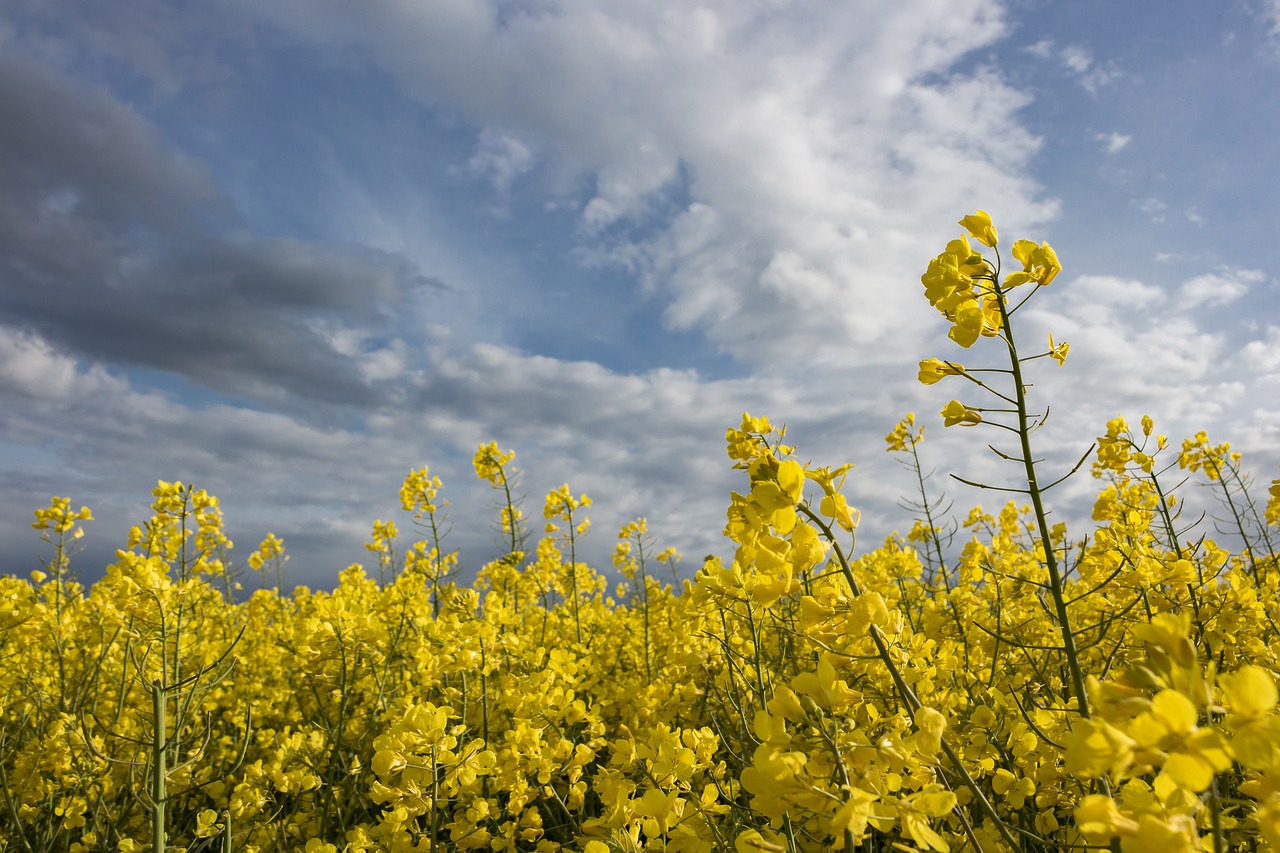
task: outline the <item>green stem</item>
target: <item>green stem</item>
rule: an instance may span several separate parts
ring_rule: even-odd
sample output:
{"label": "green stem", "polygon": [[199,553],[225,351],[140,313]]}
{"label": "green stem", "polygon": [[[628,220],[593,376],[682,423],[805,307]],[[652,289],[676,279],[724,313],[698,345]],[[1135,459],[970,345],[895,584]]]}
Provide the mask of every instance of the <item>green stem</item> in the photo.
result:
{"label": "green stem", "polygon": [[929,501],[916,445],[912,443],[911,448],[913,467],[917,477],[917,481],[922,500],[921,505],[929,531],[930,541],[934,548],[937,561],[944,585],[950,591],[950,584],[948,570],[943,553],[940,538],[933,517],[933,508]]}
{"label": "green stem", "polygon": [[1018,433],[1028,487],[1045,555],[1045,564],[1049,577],[1051,594],[1059,623],[1078,709],[1083,718],[1090,719],[1091,714],[1085,689],[1085,682],[1064,595],[1062,578],[1057,562],[1039,485],[1031,446],[1026,391],[1004,294],[997,280],[992,280],[993,297],[1000,310],[1002,326],[1010,358],[1017,403]]}
{"label": "green stem", "polygon": [[153,768],[151,797],[152,801],[152,850],[161,853],[166,849],[166,777],[167,773],[166,752],[168,745],[166,741],[166,700],[164,687],[160,681],[156,679],[151,686],[153,710]]}

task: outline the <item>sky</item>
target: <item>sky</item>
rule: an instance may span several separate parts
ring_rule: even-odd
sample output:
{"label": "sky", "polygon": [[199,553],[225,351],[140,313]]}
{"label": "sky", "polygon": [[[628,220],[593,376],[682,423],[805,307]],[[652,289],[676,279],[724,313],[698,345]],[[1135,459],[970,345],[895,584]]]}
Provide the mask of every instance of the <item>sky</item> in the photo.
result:
{"label": "sky", "polygon": [[[991,212],[1005,246],[1022,237],[1053,244],[1065,271],[1016,317],[1023,349],[1069,341],[1067,364],[1032,362],[1033,401],[1052,410],[1035,443],[1048,473],[1065,472],[1113,417],[1149,414],[1174,443],[1200,429],[1238,449],[1261,486],[1280,474],[1280,192],[1280,0],[1170,2],[658,0],[272,0],[9,0],[0,14],[0,572],[24,575],[50,556],[30,522],[54,494],[94,511],[73,570],[91,582],[148,515],[156,480],[189,482],[218,496],[240,561],[271,531],[286,541],[289,582],[328,588],[351,562],[374,563],[363,547],[375,518],[398,522],[401,550],[416,538],[397,498],[404,474],[425,465],[444,481],[451,547],[469,574],[498,553],[493,493],[471,469],[476,446],[491,441],[516,452],[526,515],[539,536],[545,493],[563,483],[592,497],[593,526],[579,552],[604,571],[621,524],[645,516],[657,547],[677,547],[689,576],[707,554],[732,555],[722,534],[729,491],[745,487],[724,452],[724,433],[747,412],[784,424],[802,462],[855,465],[845,492],[862,511],[861,551],[910,526],[912,475],[885,452],[884,436],[907,411],[927,429],[921,457],[958,514],[1002,499],[948,480],[947,473],[1016,486],[1019,473],[991,457],[994,430],[942,429],[940,408],[967,388],[916,383],[918,360],[933,356],[998,367],[998,341],[961,353],[924,297],[919,275],[975,208]],[[1097,484],[1084,472],[1052,492],[1049,505],[1082,537]]]}

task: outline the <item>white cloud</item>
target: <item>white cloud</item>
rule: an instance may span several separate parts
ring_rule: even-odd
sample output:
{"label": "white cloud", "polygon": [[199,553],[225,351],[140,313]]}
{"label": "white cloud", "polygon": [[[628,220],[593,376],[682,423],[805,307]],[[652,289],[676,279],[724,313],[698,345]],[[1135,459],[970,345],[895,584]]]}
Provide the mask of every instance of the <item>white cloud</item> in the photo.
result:
{"label": "white cloud", "polygon": [[[1033,226],[1055,214],[1024,168],[1040,143],[1017,119],[1028,99],[988,70],[957,76],[949,67],[959,56],[993,44],[1004,32],[1000,6],[990,0],[919,0],[902,4],[812,5],[801,14],[782,15],[729,0],[697,7],[674,1],[607,6],[575,0],[539,12],[499,15],[489,4],[384,4],[355,20],[334,5],[292,1],[253,7],[305,39],[358,48],[422,101],[445,105],[484,130],[472,167],[507,177],[530,165],[525,151],[537,151],[567,197],[581,190],[584,175],[593,191],[579,206],[585,251],[593,258],[615,258],[669,303],[665,319],[674,328],[703,330],[718,348],[749,364],[837,363],[900,345],[916,311],[914,287],[929,249],[977,200],[1006,226]],[[634,237],[610,230],[653,214],[653,201],[674,188],[688,192],[692,203]]]}
{"label": "white cloud", "polygon": [[1225,305],[1238,299],[1249,291],[1250,286],[1266,279],[1265,275],[1261,270],[1233,269],[1229,268],[1215,274],[1206,274],[1194,277],[1186,282],[1180,287],[1178,301],[1183,308],[1205,306],[1211,307]]}
{"label": "white cloud", "polygon": [[1095,94],[1102,88],[1121,78],[1123,74],[1113,62],[1098,63],[1088,49],[1079,45],[1066,45],[1058,52],[1058,60],[1086,91]]}
{"label": "white cloud", "polygon": [[1280,0],[1263,0],[1261,7],[1259,10],[1259,15],[1264,25],[1268,28],[1270,36],[1274,39],[1280,39]]}
{"label": "white cloud", "polygon": [[1280,372],[1280,326],[1268,325],[1264,339],[1249,341],[1241,350],[1240,354],[1243,365],[1251,371],[1267,373],[1275,373]]}
{"label": "white cloud", "polygon": [[0,389],[44,400],[65,400],[106,391],[121,392],[127,388],[127,382],[109,374],[103,366],[94,363],[86,370],[81,370],[75,358],[59,351],[38,334],[0,325]]}
{"label": "white cloud", "polygon": [[1153,222],[1160,223],[1164,221],[1168,206],[1163,200],[1155,197],[1148,197],[1148,198],[1137,201],[1136,205],[1138,209],[1149,217]]}
{"label": "white cloud", "polygon": [[1126,148],[1132,140],[1132,136],[1114,132],[1109,133],[1099,133],[1094,136],[1095,141],[1102,143],[1105,150],[1110,154],[1115,154]]}
{"label": "white cloud", "polygon": [[534,159],[533,150],[522,139],[488,128],[481,131],[475,152],[467,163],[467,170],[474,175],[486,177],[496,189],[502,192],[509,190],[514,181],[530,169]]}
{"label": "white cloud", "polygon": [[1166,296],[1160,288],[1137,280],[1103,275],[1085,275],[1072,280],[1061,298],[1072,310],[1081,311],[1097,308],[1105,311],[1110,315],[1116,312],[1137,311],[1149,313],[1164,302]]}
{"label": "white cloud", "polygon": [[1028,54],[1042,60],[1056,59],[1059,65],[1080,85],[1091,94],[1095,94],[1104,87],[1113,83],[1125,76],[1114,61],[1100,62],[1096,61],[1091,51],[1085,45],[1069,44],[1058,48],[1052,39],[1043,39],[1023,49]]}
{"label": "white cloud", "polygon": [[1040,59],[1048,59],[1052,56],[1054,43],[1051,39],[1042,39],[1023,49],[1026,53]]}

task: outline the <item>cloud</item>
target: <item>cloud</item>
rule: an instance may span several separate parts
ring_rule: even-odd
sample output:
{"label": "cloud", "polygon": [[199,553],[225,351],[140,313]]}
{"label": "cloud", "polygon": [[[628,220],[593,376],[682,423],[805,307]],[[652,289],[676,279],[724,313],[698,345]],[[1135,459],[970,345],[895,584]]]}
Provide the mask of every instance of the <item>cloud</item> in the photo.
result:
{"label": "cloud", "polygon": [[1094,135],[1094,140],[1102,143],[1107,153],[1114,154],[1119,152],[1128,146],[1132,140],[1132,136],[1113,132],[1111,133],[1099,133]]}
{"label": "cloud", "polygon": [[1280,326],[1267,325],[1265,338],[1250,341],[1243,346],[1240,353],[1243,364],[1250,369],[1271,374],[1280,374]]}
{"label": "cloud", "polygon": [[0,123],[13,130],[0,136],[0,162],[23,164],[0,174],[0,304],[8,318],[87,358],[169,372],[222,391],[278,401],[285,395],[331,402],[372,402],[378,398],[364,355],[340,349],[325,329],[339,328],[366,340],[393,327],[393,306],[434,285],[403,258],[361,247],[242,236],[232,204],[217,190],[204,166],[161,145],[146,120],[104,92],[80,93],[67,81],[13,53],[0,59]]}
{"label": "cloud", "polygon": [[517,138],[488,128],[481,131],[475,152],[467,163],[467,169],[471,174],[486,177],[498,191],[508,191],[515,180],[530,169],[534,160],[533,152],[529,145]]}
{"label": "cloud", "polygon": [[66,401],[76,397],[123,391],[128,385],[108,373],[102,365],[96,364],[86,371],[82,371],[74,358],[58,351],[47,341],[31,332],[0,326],[0,387],[3,393],[44,400]]}
{"label": "cloud", "polygon": [[1219,273],[1196,276],[1183,284],[1180,289],[1178,298],[1183,307],[1214,307],[1227,304],[1238,299],[1249,291],[1251,285],[1264,281],[1266,277],[1261,270],[1235,269],[1225,269]]}
{"label": "cloud", "polygon": [[1113,83],[1124,76],[1113,62],[1097,63],[1088,49],[1079,45],[1067,45],[1060,50],[1058,57],[1061,63],[1083,88],[1091,94],[1095,94],[1104,87]]}
{"label": "cloud", "polygon": [[1043,60],[1051,58],[1053,54],[1054,42],[1049,39],[1042,39],[1022,49],[1030,55]]}
{"label": "cloud", "polygon": [[1052,39],[1042,39],[1023,49],[1028,54],[1040,60],[1051,60],[1056,59],[1061,68],[1084,89],[1091,94],[1095,95],[1103,88],[1123,78],[1125,73],[1112,61],[1098,62],[1087,47],[1077,44],[1069,44],[1058,47]]}
{"label": "cloud", "polygon": [[51,229],[74,230],[90,248],[104,250],[110,239],[98,226],[107,221],[127,227],[139,221],[177,235],[198,226],[197,215],[205,210],[214,215],[225,214],[228,207],[203,166],[162,146],[147,122],[102,89],[78,93],[66,79],[13,51],[0,55],[0,119],[8,130],[0,139],[0,153],[7,163],[22,163],[22,169],[6,169],[0,176],[6,253],[20,242],[36,243],[51,254],[57,254]]}
{"label": "cloud", "polygon": [[1138,209],[1145,214],[1155,223],[1160,223],[1164,221],[1168,206],[1163,200],[1155,197],[1150,197],[1135,202]]}
{"label": "cloud", "polygon": [[1264,26],[1268,29],[1270,36],[1280,44],[1280,0],[1264,0],[1258,10],[1258,14]]}
{"label": "cloud", "polygon": [[[953,222],[979,199],[1005,221],[1033,224],[1055,213],[1023,169],[1040,144],[1016,119],[1027,100],[988,69],[960,75],[950,67],[962,56],[992,44],[1005,33],[999,5],[981,0],[944,4],[927,0],[871,10],[812,4],[801,14],[782,15],[730,2],[697,6],[671,2],[602,8],[581,0],[534,12],[481,4],[374,5],[357,19],[335,4],[287,2],[252,7],[293,35],[326,50],[358,50],[424,103],[457,112],[483,131],[471,168],[489,180],[510,180],[538,153],[561,196],[577,204],[586,255],[615,261],[668,303],[664,321],[673,329],[701,331],[722,351],[749,366],[833,363],[899,345],[913,305],[911,288],[925,252],[917,241],[921,222]],[[655,203],[679,201],[655,220]]]}
{"label": "cloud", "polygon": [[[431,369],[393,377],[400,403],[362,412],[265,411],[240,402],[202,401],[139,387],[32,334],[8,331],[0,337],[0,387],[10,401],[30,387],[37,393],[8,408],[0,457],[12,446],[28,461],[49,450],[60,474],[57,478],[27,462],[6,466],[6,488],[0,491],[0,535],[6,543],[27,543],[25,517],[52,493],[91,505],[96,517],[79,571],[86,576],[112,560],[129,526],[146,520],[150,489],[157,479],[190,481],[220,497],[232,537],[246,554],[268,530],[283,536],[292,554],[292,581],[324,585],[347,563],[368,560],[360,544],[374,518],[399,519],[397,489],[405,473],[425,464],[444,479],[453,531],[448,545],[461,551],[469,572],[494,555],[492,491],[475,479],[470,460],[478,444],[493,440],[514,451],[535,535],[542,495],[564,482],[593,496],[595,529],[579,553],[599,567],[607,567],[615,530],[633,517],[646,516],[663,545],[676,545],[695,562],[705,553],[725,553],[720,531],[729,490],[743,486],[723,451],[724,429],[737,424],[744,410],[786,421],[807,457],[824,464],[858,462],[852,494],[874,531],[897,521],[896,499],[908,483],[884,455],[882,437],[910,404],[915,389],[904,383],[878,381],[865,369],[857,382],[868,390],[852,400],[832,390],[850,385],[852,376],[827,375],[822,381],[758,378],[709,381],[692,371],[661,369],[625,376],[592,363],[547,358],[493,345],[433,345],[430,357],[401,343],[411,361],[431,360]],[[28,546],[13,545],[15,558]]]}

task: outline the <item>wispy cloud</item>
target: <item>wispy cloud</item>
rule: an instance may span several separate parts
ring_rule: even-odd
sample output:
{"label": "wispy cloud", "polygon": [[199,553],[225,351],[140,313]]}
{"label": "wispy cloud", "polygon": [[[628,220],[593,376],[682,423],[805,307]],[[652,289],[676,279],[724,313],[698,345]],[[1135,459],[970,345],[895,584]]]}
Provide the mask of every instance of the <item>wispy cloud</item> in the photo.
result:
{"label": "wispy cloud", "polygon": [[1266,276],[1261,270],[1239,269],[1228,268],[1216,273],[1197,276],[1184,283],[1179,290],[1179,300],[1186,307],[1202,306],[1211,307],[1225,305],[1239,299],[1249,292],[1251,287],[1266,280]]}
{"label": "wispy cloud", "polygon": [[1093,136],[1094,140],[1102,144],[1107,153],[1111,154],[1115,154],[1125,149],[1132,140],[1132,136],[1115,132],[1108,133],[1098,133]]}
{"label": "wispy cloud", "polygon": [[530,146],[518,138],[486,127],[481,133],[474,153],[467,163],[467,169],[471,174],[487,178],[498,191],[506,192],[519,176],[529,171],[533,163],[534,155]]}
{"label": "wispy cloud", "polygon": [[1079,45],[1066,45],[1059,51],[1058,58],[1062,64],[1087,92],[1095,94],[1104,87],[1113,83],[1122,78],[1123,74],[1114,62],[1097,62],[1088,49]]}
{"label": "wispy cloud", "polygon": [[1062,70],[1088,92],[1096,95],[1101,89],[1114,83],[1126,75],[1114,61],[1097,61],[1088,47],[1078,44],[1057,45],[1052,39],[1042,39],[1024,48],[1024,52],[1041,60],[1056,62]]}

